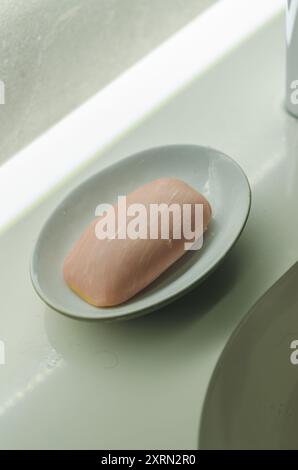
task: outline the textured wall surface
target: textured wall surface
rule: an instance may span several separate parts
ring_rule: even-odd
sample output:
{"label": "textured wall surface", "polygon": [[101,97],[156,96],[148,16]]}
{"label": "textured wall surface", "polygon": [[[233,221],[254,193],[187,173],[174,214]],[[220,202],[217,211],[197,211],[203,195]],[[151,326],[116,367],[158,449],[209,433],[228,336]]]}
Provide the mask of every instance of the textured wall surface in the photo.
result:
{"label": "textured wall surface", "polygon": [[0,79],[5,83],[5,105],[0,105],[0,164],[58,120],[89,97],[173,33],[192,19],[201,11],[214,2],[214,0],[13,0],[0,0]]}

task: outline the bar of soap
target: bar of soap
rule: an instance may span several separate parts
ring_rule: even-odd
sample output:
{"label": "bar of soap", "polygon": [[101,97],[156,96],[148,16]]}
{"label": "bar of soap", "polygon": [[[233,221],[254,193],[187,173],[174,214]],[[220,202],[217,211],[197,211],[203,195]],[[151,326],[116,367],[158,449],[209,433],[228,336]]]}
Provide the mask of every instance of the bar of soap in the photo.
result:
{"label": "bar of soap", "polygon": [[[211,208],[208,202],[201,194],[181,180],[174,178],[162,178],[148,183],[129,194],[126,199],[126,207],[130,208],[132,204],[141,204],[147,209],[148,219],[148,225],[147,238],[119,238],[119,233],[124,231],[120,221],[115,224],[115,238],[98,239],[98,222],[102,222],[109,211],[93,220],[65,258],[63,269],[64,279],[68,286],[78,295],[87,302],[98,307],[106,307],[118,305],[130,299],[156,279],[186,252],[185,247],[186,239],[181,228],[182,237],[178,238],[174,237],[174,216],[169,218],[169,236],[165,239],[161,234],[161,227],[158,228],[158,238],[149,238],[153,225],[153,218],[149,217],[149,208],[151,204],[165,204],[169,206],[177,203],[181,208],[185,204],[190,204],[192,216],[194,216],[195,204],[202,204],[203,210],[203,229],[206,230],[211,217]],[[114,204],[113,209],[117,217],[120,212],[120,207]],[[126,221],[126,229],[135,217],[130,215]],[[157,217],[155,224],[161,219]],[[192,217],[192,222],[196,218]],[[101,225],[102,232],[104,227]]]}

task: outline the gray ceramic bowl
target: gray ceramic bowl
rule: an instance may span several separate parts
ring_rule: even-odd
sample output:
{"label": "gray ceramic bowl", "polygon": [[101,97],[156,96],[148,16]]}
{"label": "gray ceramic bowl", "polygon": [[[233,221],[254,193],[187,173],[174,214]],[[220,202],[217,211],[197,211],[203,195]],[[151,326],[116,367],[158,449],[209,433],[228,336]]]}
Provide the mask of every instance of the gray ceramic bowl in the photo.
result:
{"label": "gray ceramic bowl", "polygon": [[[79,318],[103,320],[127,317],[146,313],[175,299],[204,279],[218,264],[230,250],[244,228],[250,209],[251,195],[248,181],[242,169],[229,157],[214,149],[190,145],[175,145],[146,150],[124,159],[94,175],[75,188],[59,205],[50,216],[41,231],[36,243],[31,263],[31,277],[34,288],[43,301],[57,311],[70,316]],[[70,248],[93,218],[96,206],[103,202],[114,203],[119,195],[124,195],[147,182],[162,177],[177,177],[185,181],[206,196],[212,207],[212,220],[204,239],[204,244],[202,250],[189,252],[185,255],[152,284],[129,301],[119,306],[107,308],[97,308],[88,304],[72,292],[64,282],[62,274],[63,261]]]}

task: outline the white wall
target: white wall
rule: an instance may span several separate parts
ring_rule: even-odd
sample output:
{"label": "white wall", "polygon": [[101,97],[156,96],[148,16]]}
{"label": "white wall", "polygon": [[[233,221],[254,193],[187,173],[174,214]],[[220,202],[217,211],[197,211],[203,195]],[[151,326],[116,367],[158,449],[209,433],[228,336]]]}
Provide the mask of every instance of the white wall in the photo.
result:
{"label": "white wall", "polygon": [[31,141],[35,137],[86,99],[195,16],[203,9],[210,5],[215,0],[0,0],[0,79],[5,83],[5,105],[0,105],[0,163]]}

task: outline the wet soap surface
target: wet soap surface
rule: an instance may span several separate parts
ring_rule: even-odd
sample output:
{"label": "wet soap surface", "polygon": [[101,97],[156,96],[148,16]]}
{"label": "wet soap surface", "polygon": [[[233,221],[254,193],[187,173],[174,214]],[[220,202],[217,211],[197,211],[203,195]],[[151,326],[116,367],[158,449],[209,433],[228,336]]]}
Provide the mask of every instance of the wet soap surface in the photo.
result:
{"label": "wet soap surface", "polygon": [[[206,230],[211,217],[211,211],[209,203],[201,194],[181,180],[176,178],[161,178],[148,183],[128,194],[125,200],[125,218],[123,213],[121,201],[102,216],[94,219],[69,252],[65,260],[63,268],[65,283],[78,295],[90,304],[100,307],[108,307],[120,304],[128,300],[150,284],[187,252],[191,243],[187,237],[192,235],[186,233],[189,227],[193,233],[197,232],[197,239],[203,235],[203,226],[195,206],[202,205],[202,214]],[[157,220],[149,213],[155,208],[158,204],[164,215],[166,209],[176,210],[176,218],[172,213],[162,218],[161,213],[157,214]],[[129,230],[133,221],[139,222],[138,226],[139,232]],[[133,217],[126,214],[135,209],[137,204],[138,213]],[[96,233],[98,225],[104,239],[99,239]],[[108,221],[111,233],[107,233]],[[140,204],[144,212],[140,212]],[[187,215],[186,209],[188,205],[189,211]],[[141,225],[143,233],[139,231]]]}

